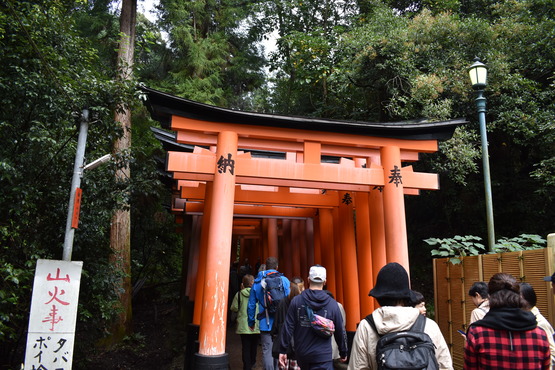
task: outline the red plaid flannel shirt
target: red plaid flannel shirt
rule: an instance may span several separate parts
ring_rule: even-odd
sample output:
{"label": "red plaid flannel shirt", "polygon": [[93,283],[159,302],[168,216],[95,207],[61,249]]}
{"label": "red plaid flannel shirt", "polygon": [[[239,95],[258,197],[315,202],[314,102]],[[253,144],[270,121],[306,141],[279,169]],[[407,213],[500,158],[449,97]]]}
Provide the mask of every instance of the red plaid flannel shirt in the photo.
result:
{"label": "red plaid flannel shirt", "polygon": [[465,362],[464,369],[505,369],[509,370],[518,369],[550,369],[550,349],[545,332],[540,327],[527,331],[511,331],[498,329],[494,329],[481,326],[471,326],[468,331],[464,357]]}

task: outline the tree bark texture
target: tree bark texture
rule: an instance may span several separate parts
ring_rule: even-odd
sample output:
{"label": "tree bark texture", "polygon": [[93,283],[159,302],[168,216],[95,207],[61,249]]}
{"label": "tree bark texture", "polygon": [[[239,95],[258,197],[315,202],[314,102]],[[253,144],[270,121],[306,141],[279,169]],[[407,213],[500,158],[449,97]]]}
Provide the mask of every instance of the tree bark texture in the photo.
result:
{"label": "tree bark texture", "polygon": [[[130,213],[129,208],[124,206],[114,212],[112,217],[110,242],[113,253],[111,261],[114,267],[121,275],[116,288],[119,299],[119,312],[118,317],[113,327],[113,339],[116,343],[131,331],[132,308],[131,263]],[[123,0],[120,18],[120,39],[118,53],[118,71],[117,78],[121,80],[128,80],[132,78],[133,70],[134,48],[137,0]],[[116,110],[115,119],[121,126],[123,135],[114,141],[113,152],[116,157],[124,159],[124,165],[116,171],[115,182],[128,182],[130,178],[130,169],[127,157],[131,147],[131,112],[129,106],[124,102]]]}

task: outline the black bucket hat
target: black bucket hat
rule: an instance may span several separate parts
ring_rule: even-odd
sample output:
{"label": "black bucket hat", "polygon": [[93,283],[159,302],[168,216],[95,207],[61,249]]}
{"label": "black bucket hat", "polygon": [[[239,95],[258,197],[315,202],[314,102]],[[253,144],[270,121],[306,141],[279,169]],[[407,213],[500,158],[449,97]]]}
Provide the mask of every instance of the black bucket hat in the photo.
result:
{"label": "black bucket hat", "polygon": [[414,295],[411,289],[407,272],[403,266],[395,262],[387,264],[381,268],[377,276],[376,284],[373,289],[369,292],[369,296],[379,299],[380,298],[407,299],[414,300]]}

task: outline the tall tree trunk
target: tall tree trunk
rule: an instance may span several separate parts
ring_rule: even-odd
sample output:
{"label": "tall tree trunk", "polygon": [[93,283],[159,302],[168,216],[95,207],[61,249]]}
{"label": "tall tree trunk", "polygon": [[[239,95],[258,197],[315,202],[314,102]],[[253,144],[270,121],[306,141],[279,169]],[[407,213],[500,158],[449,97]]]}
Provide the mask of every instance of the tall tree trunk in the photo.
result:
{"label": "tall tree trunk", "polygon": [[[110,242],[113,253],[111,262],[121,274],[118,286],[116,288],[119,296],[120,312],[112,330],[112,339],[117,342],[131,331],[132,308],[131,303],[132,294],[131,281],[131,260],[130,249],[131,245],[130,230],[130,214],[129,207],[121,207],[115,211],[112,217]],[[134,53],[137,0],[123,0],[120,18],[120,38],[118,54],[118,79],[127,80],[132,78]],[[123,135],[114,142],[113,153],[124,160],[123,165],[116,171],[115,182],[128,182],[130,178],[130,170],[127,158],[131,147],[131,112],[129,107],[125,102],[116,110],[115,120],[121,124]]]}

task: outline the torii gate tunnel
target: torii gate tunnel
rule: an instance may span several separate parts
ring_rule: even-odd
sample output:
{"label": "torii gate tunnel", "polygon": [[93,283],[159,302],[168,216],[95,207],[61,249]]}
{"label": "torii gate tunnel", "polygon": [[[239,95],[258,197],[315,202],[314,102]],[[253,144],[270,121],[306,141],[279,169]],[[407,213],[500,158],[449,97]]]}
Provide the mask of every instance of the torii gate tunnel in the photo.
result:
{"label": "torii gate tunnel", "polygon": [[306,279],[310,265],[319,264],[327,268],[327,287],[346,310],[346,330],[353,333],[359,321],[374,310],[375,302],[368,294],[380,268],[389,262],[398,262],[409,271],[404,195],[418,195],[420,190],[438,190],[438,174],[414,172],[410,163],[418,161],[420,154],[438,151],[438,141],[449,139],[458,125],[466,123],[463,119],[435,122],[425,120],[388,123],[375,123],[281,116],[237,111],[198,103],[144,87],[147,98],[146,104],[153,118],[176,133],[153,129],[168,151],[165,170],[172,176],[173,210],[179,218],[190,217],[189,227],[184,231],[190,241],[183,268],[186,273],[183,290],[188,297],[194,297],[193,324],[199,326],[198,337],[199,347],[194,359],[194,368],[228,368],[225,350],[230,263],[236,260],[239,245],[239,256],[254,261],[259,258],[263,261],[269,256],[278,257],[280,271],[290,278],[297,276]]}

